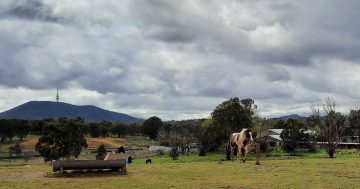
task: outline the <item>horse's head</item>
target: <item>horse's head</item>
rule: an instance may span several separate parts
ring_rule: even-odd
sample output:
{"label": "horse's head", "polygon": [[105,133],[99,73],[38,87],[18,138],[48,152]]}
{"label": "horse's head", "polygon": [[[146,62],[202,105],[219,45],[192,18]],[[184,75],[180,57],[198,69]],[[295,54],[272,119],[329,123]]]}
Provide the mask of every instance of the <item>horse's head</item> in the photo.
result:
{"label": "horse's head", "polygon": [[246,137],[249,141],[249,143],[253,143],[254,142],[252,136],[251,129],[250,128],[246,128],[245,131]]}

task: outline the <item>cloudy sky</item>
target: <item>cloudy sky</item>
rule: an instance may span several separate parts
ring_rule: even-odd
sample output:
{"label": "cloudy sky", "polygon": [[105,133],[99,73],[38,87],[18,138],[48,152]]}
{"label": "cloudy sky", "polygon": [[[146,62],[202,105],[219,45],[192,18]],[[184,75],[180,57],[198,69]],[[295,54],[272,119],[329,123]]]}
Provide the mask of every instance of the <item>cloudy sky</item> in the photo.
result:
{"label": "cloudy sky", "polygon": [[80,105],[89,104],[143,118],[155,115],[165,120],[208,117],[211,111],[221,102],[232,97],[253,98],[262,117],[271,117],[296,113],[303,115],[310,113],[310,104],[319,99],[330,97],[335,99],[340,110],[346,112],[360,95],[360,1],[311,0],[307,1],[207,0],[147,0],[0,0],[0,112],[31,100],[55,100],[56,87],[60,88],[60,101]]}

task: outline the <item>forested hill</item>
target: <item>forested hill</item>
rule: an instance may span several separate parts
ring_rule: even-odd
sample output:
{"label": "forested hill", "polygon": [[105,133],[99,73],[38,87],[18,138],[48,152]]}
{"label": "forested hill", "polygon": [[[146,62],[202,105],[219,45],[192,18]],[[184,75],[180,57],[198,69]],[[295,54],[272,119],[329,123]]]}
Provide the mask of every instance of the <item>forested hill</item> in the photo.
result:
{"label": "forested hill", "polygon": [[89,105],[79,106],[61,102],[43,101],[31,101],[21,105],[4,112],[0,113],[0,119],[12,119],[10,118],[18,119],[27,119],[32,120],[48,118],[68,117],[69,118],[81,117],[88,121],[100,121],[104,120],[109,121],[116,121],[128,123],[132,123],[142,121],[142,119],[136,118],[128,115],[107,110],[95,106]]}
{"label": "forested hill", "polygon": [[300,119],[305,118],[296,114],[292,114],[290,115],[284,116],[276,118],[272,118],[270,119],[274,119],[286,121],[291,118],[292,119]]}

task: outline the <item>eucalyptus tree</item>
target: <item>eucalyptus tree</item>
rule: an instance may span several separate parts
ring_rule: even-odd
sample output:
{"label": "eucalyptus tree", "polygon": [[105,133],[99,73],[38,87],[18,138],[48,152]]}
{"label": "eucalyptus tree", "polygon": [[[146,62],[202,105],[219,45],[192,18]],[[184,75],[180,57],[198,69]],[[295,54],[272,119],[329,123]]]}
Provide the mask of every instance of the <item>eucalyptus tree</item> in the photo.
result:
{"label": "eucalyptus tree", "polygon": [[144,134],[150,135],[148,136],[152,139],[156,139],[159,130],[163,124],[162,120],[159,118],[155,116],[153,116],[144,121],[143,125],[143,129],[142,127]]}
{"label": "eucalyptus tree", "polygon": [[87,147],[86,140],[84,135],[83,128],[85,124],[84,120],[70,119],[63,118],[59,118],[59,119],[52,122],[47,123],[44,129],[44,134],[39,140],[36,145],[36,149],[44,159],[45,162],[51,160],[56,160],[60,158],[70,159],[77,158],[81,151],[83,147]]}
{"label": "eucalyptus tree", "polygon": [[353,133],[353,137],[357,137],[358,143],[357,149],[359,150],[360,142],[360,109],[358,108],[351,111],[349,115],[349,123],[350,129],[352,132]]}
{"label": "eucalyptus tree", "polygon": [[305,133],[307,129],[303,123],[300,120],[296,119],[290,119],[292,118],[288,119],[284,125],[284,128],[280,136],[283,141],[283,148],[284,150],[289,152],[294,153],[297,148],[299,147],[300,143],[304,143],[309,142],[309,134]]}
{"label": "eucalyptus tree", "polygon": [[215,150],[219,147],[227,142],[231,133],[236,132],[240,132],[244,128],[252,128],[254,124],[254,110],[256,107],[253,100],[249,98],[241,100],[236,97],[225,101],[221,103],[215,108],[211,114],[211,120],[205,120],[202,125],[201,132],[202,133],[201,140],[203,147],[209,150]]}

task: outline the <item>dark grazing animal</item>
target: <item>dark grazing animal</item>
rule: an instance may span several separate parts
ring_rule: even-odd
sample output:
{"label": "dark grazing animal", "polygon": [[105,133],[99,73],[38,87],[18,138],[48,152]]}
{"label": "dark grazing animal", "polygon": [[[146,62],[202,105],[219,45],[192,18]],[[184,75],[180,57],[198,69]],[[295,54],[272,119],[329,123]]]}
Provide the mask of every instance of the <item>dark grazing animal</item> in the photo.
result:
{"label": "dark grazing animal", "polygon": [[147,164],[151,164],[152,162],[152,160],[150,159],[146,159],[145,163]]}
{"label": "dark grazing animal", "polygon": [[118,149],[117,153],[125,153],[125,150],[123,146],[120,146]]}
{"label": "dark grazing animal", "polygon": [[135,158],[132,158],[130,155],[128,158],[128,164],[131,164],[133,159]]}

